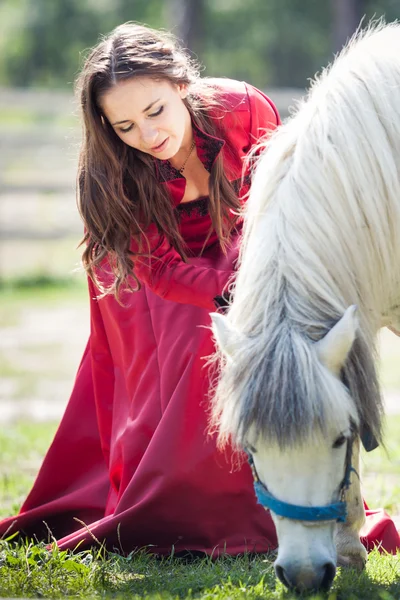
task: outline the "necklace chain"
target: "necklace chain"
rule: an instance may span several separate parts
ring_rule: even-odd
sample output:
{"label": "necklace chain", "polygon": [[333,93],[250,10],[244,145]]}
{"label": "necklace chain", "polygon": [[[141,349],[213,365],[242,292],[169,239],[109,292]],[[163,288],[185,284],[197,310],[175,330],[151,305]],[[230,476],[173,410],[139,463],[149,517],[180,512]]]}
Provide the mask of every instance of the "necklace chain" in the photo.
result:
{"label": "necklace chain", "polygon": [[182,165],[178,170],[180,174],[181,173],[182,174],[184,170],[188,160],[192,153],[196,144],[194,139],[192,143],[192,144],[183,164]]}

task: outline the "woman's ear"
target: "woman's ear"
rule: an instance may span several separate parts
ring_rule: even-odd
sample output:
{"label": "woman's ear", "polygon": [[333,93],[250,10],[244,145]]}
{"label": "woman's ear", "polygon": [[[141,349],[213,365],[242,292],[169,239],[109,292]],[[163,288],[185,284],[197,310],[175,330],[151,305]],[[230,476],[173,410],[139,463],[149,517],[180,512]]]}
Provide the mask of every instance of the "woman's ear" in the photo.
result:
{"label": "woman's ear", "polygon": [[178,89],[178,92],[181,98],[182,99],[186,98],[188,94],[188,91],[187,84],[182,83],[177,85]]}

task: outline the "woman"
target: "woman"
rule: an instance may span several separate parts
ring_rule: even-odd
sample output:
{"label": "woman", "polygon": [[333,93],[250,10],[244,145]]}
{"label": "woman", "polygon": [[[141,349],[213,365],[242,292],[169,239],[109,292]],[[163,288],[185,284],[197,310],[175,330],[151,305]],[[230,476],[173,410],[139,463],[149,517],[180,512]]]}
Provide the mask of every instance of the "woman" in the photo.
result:
{"label": "woman", "polygon": [[84,136],[80,158],[78,200],[85,227],[83,263],[89,276],[91,311],[91,332],[68,407],[33,488],[17,517],[2,522],[0,533],[17,531],[40,538],[57,537],[60,548],[85,548],[98,540],[127,553],[143,545],[160,554],[189,550],[217,554],[221,552],[265,551],[276,546],[275,530],[269,515],[256,503],[249,467],[233,468],[232,455],[217,452],[213,436],[206,434],[210,377],[204,360],[213,353],[209,314],[220,302],[234,270],[240,224],[237,216],[250,184],[249,172],[242,179],[243,160],[255,143],[280,122],[272,101],[250,85],[229,80],[200,79],[192,62],[168,35],[129,23],[117,28],[89,54],[78,81],[83,116]]}
{"label": "woman", "polygon": [[276,544],[274,528],[268,515],[256,504],[249,469],[234,470],[230,456],[216,452],[214,438],[207,434],[209,376],[205,359],[213,353],[209,314],[231,278],[237,253],[238,212],[248,188],[248,175],[242,180],[243,158],[265,132],[276,127],[279,117],[271,102],[255,88],[235,81],[200,79],[194,64],[170,36],[133,23],[118,27],[89,54],[77,83],[81,101],[84,133],[79,165],[79,206],[85,226],[83,263],[88,273],[91,304],[91,333],[68,407],[36,481],[17,518],[4,521],[0,528],[48,539],[50,530],[63,549],[93,545],[95,538],[126,552],[145,545],[160,553],[183,550],[238,553],[246,550],[267,550]]}

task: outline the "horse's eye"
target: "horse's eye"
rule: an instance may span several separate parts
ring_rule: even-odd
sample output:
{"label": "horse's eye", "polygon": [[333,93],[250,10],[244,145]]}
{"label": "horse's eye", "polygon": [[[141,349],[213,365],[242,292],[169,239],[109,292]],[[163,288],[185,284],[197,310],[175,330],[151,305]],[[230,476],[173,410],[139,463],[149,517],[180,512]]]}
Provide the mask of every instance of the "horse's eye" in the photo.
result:
{"label": "horse's eye", "polygon": [[345,443],[346,439],[346,438],[342,433],[334,442],[332,447],[335,449],[339,448]]}

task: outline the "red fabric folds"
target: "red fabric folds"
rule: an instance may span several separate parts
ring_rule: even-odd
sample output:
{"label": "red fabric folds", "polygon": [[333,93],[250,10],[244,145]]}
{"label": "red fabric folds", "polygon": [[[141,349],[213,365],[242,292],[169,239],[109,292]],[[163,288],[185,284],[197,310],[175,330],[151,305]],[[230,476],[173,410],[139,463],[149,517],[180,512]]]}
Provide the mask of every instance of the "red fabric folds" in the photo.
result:
{"label": "red fabric folds", "polygon": [[361,541],[368,551],[376,548],[381,551],[385,551],[394,554],[400,549],[400,535],[396,527],[394,522],[388,514],[382,508],[371,510],[365,504],[366,512],[366,522],[360,533]]}
{"label": "red fabric folds", "polygon": [[[256,504],[249,467],[237,469],[229,451],[224,455],[216,450],[214,437],[207,435],[207,422],[209,375],[204,361],[213,351],[208,310],[192,305],[183,305],[160,298],[145,287],[139,293],[123,295],[121,307],[111,296],[97,302],[94,288],[90,283],[92,331],[89,344],[80,367],[71,400],[33,488],[10,532],[16,530],[47,539],[47,526],[62,548],[84,548],[104,539],[108,547],[128,552],[137,547],[147,546],[160,553],[190,549],[216,554],[225,550],[234,553],[250,550],[263,551],[276,546],[275,533],[270,517]],[[211,264],[222,270],[231,271],[231,257],[224,257],[214,245],[200,261],[204,267]],[[2,533],[12,522],[8,520],[0,525]]]}

